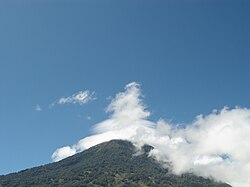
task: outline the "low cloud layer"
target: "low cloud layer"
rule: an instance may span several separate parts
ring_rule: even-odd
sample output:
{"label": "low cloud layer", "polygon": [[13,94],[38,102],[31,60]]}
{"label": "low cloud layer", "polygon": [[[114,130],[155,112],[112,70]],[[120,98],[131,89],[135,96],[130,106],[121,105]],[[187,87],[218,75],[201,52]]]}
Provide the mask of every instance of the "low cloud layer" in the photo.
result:
{"label": "low cloud layer", "polygon": [[250,109],[244,108],[236,108],[232,109],[224,108],[220,111],[215,111],[206,116],[198,115],[192,124],[187,124],[184,128],[180,128],[161,119],[155,122],[148,120],[150,113],[146,108],[142,101],[141,89],[139,84],[133,82],[125,86],[124,92],[119,92],[106,109],[106,111],[111,113],[110,117],[94,126],[94,135],[84,138],[74,145],[60,148],[55,151],[52,156],[53,161],[57,161],[89,148],[100,143],[114,139],[122,139],[132,141],[134,145],[139,147],[144,144],[149,144],[155,147],[149,154],[171,169],[174,174],[181,174],[187,172],[192,172],[198,175],[206,177],[212,177],[216,180],[226,182],[234,186],[239,187],[250,186]]}

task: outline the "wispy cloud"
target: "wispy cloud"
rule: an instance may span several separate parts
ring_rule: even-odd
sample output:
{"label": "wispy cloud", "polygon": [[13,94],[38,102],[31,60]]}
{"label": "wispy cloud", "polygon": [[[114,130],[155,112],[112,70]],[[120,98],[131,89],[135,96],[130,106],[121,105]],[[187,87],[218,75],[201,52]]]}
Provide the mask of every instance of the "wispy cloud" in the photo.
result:
{"label": "wispy cloud", "polygon": [[90,120],[89,121],[93,118],[90,116],[86,116],[86,120]]}
{"label": "wispy cloud", "polygon": [[198,115],[192,124],[188,124],[184,127],[178,127],[163,120],[155,121],[150,121],[148,118],[150,114],[143,102],[140,85],[134,82],[126,86],[124,91],[117,94],[107,108],[107,112],[111,113],[110,117],[94,126],[94,135],[82,139],[76,145],[59,148],[52,155],[52,160],[57,161],[89,148],[100,143],[114,139],[120,139],[129,140],[139,147],[144,144],[149,144],[155,147],[149,154],[171,169],[174,174],[181,174],[187,172],[192,172],[198,175],[206,177],[214,177],[215,179],[224,181],[236,187],[241,187],[250,186],[250,109],[237,107],[233,109],[225,108],[219,111],[214,110],[211,114],[204,116]]}
{"label": "wispy cloud", "polygon": [[79,91],[79,92],[72,95],[71,96],[63,97],[59,99],[55,102],[50,105],[52,107],[56,104],[62,105],[67,104],[76,104],[83,105],[87,103],[96,99],[95,94],[95,92],[91,92],[88,90],[84,90],[86,91]]}
{"label": "wispy cloud", "polygon": [[40,112],[42,111],[42,109],[40,105],[36,105],[35,110],[35,111]]}

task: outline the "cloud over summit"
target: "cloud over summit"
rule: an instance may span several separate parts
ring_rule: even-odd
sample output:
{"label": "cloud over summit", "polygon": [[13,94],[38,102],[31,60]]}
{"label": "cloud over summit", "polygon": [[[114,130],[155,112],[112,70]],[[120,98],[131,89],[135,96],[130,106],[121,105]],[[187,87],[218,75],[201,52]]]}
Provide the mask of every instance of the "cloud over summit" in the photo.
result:
{"label": "cloud over summit", "polygon": [[117,94],[106,109],[106,111],[111,113],[110,117],[94,126],[94,134],[81,140],[76,144],[72,146],[68,146],[57,149],[52,156],[53,161],[57,161],[89,148],[97,144],[114,139],[122,139],[132,141],[136,146],[140,146],[146,143],[156,147],[150,153],[151,156],[172,168],[171,169],[174,174],[181,174],[185,172],[193,172],[198,175],[209,177],[211,176],[218,180],[221,180],[237,187],[250,186],[250,109],[244,108],[237,108],[233,109],[223,108],[220,112],[215,111],[206,116],[197,116],[193,123],[185,126],[184,128],[180,128],[173,124],[170,124],[163,120],[156,121],[156,122],[148,120],[150,113],[147,109],[142,100],[142,95],[140,86],[137,82],[132,82],[125,86],[125,90]]}

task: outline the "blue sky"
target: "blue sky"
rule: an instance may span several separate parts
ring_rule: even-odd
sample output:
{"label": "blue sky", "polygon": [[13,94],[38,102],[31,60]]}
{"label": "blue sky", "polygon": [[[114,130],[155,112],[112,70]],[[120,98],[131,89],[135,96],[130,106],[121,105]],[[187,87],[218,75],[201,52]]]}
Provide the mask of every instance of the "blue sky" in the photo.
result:
{"label": "blue sky", "polygon": [[[249,108],[250,52],[250,2],[246,0],[235,1],[231,0],[190,0],[186,1],[174,0],[128,0],[124,1],[116,0],[103,1],[91,0],[1,0],[0,5],[0,144],[1,149],[0,160],[0,175],[51,162],[51,155],[57,147],[75,143],[80,139],[91,134],[91,127],[98,122],[110,116],[104,110],[110,102],[109,97],[114,97],[116,93],[122,91],[126,84],[133,81],[140,83],[145,97],[145,102],[152,114],[150,118],[155,120],[162,118],[177,123],[190,123],[199,114],[208,114],[214,109],[220,109],[226,106],[233,107],[237,105]],[[77,105],[69,104],[48,107],[62,97],[69,96],[82,90],[89,90],[95,93],[96,99],[83,105]],[[38,104],[42,108],[40,112],[34,110]]]}

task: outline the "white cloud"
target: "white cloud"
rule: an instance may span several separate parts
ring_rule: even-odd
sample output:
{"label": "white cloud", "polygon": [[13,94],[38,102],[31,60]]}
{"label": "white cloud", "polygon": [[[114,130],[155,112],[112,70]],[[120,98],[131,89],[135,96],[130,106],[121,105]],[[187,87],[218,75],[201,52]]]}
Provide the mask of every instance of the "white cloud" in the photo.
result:
{"label": "white cloud", "polygon": [[205,155],[203,156],[197,156],[193,162],[194,165],[203,165],[216,164],[222,162],[223,162],[223,158],[220,156],[215,156]]}
{"label": "white cloud", "polygon": [[95,93],[93,92],[88,91],[90,90],[87,90],[83,91],[79,91],[79,92],[67,97],[63,97],[58,100],[57,102],[51,104],[50,107],[52,107],[56,104],[61,104],[59,105],[68,104],[77,104],[82,105],[87,103],[91,101],[97,99],[94,97]]}
{"label": "white cloud", "polygon": [[62,159],[66,158],[75,154],[76,153],[75,149],[70,147],[71,146],[67,146],[60,148],[55,151],[52,156],[52,158],[54,161],[58,161]]}
{"label": "white cloud", "polygon": [[111,112],[111,116],[106,120],[99,123],[94,126],[94,135],[84,138],[74,145],[70,147],[69,146],[58,149],[53,153],[52,158],[55,162],[100,143],[114,139],[122,139],[132,141],[136,146],[140,146],[146,143],[156,147],[150,153],[151,156],[165,164],[166,166],[171,167],[172,173],[179,174],[190,171],[202,176],[207,177],[211,176],[218,180],[226,182],[237,187],[250,186],[250,109],[238,107],[234,109],[224,108],[220,111],[215,110],[210,114],[206,116],[197,116],[193,123],[181,128],[173,124],[170,124],[162,120],[156,122],[148,120],[150,113],[142,101],[140,85],[134,82],[127,85],[124,92],[118,93],[107,108],[106,111]]}
{"label": "white cloud", "polygon": [[42,107],[41,109],[40,105],[36,105],[35,110],[36,111],[40,112],[41,110],[42,112]]}

